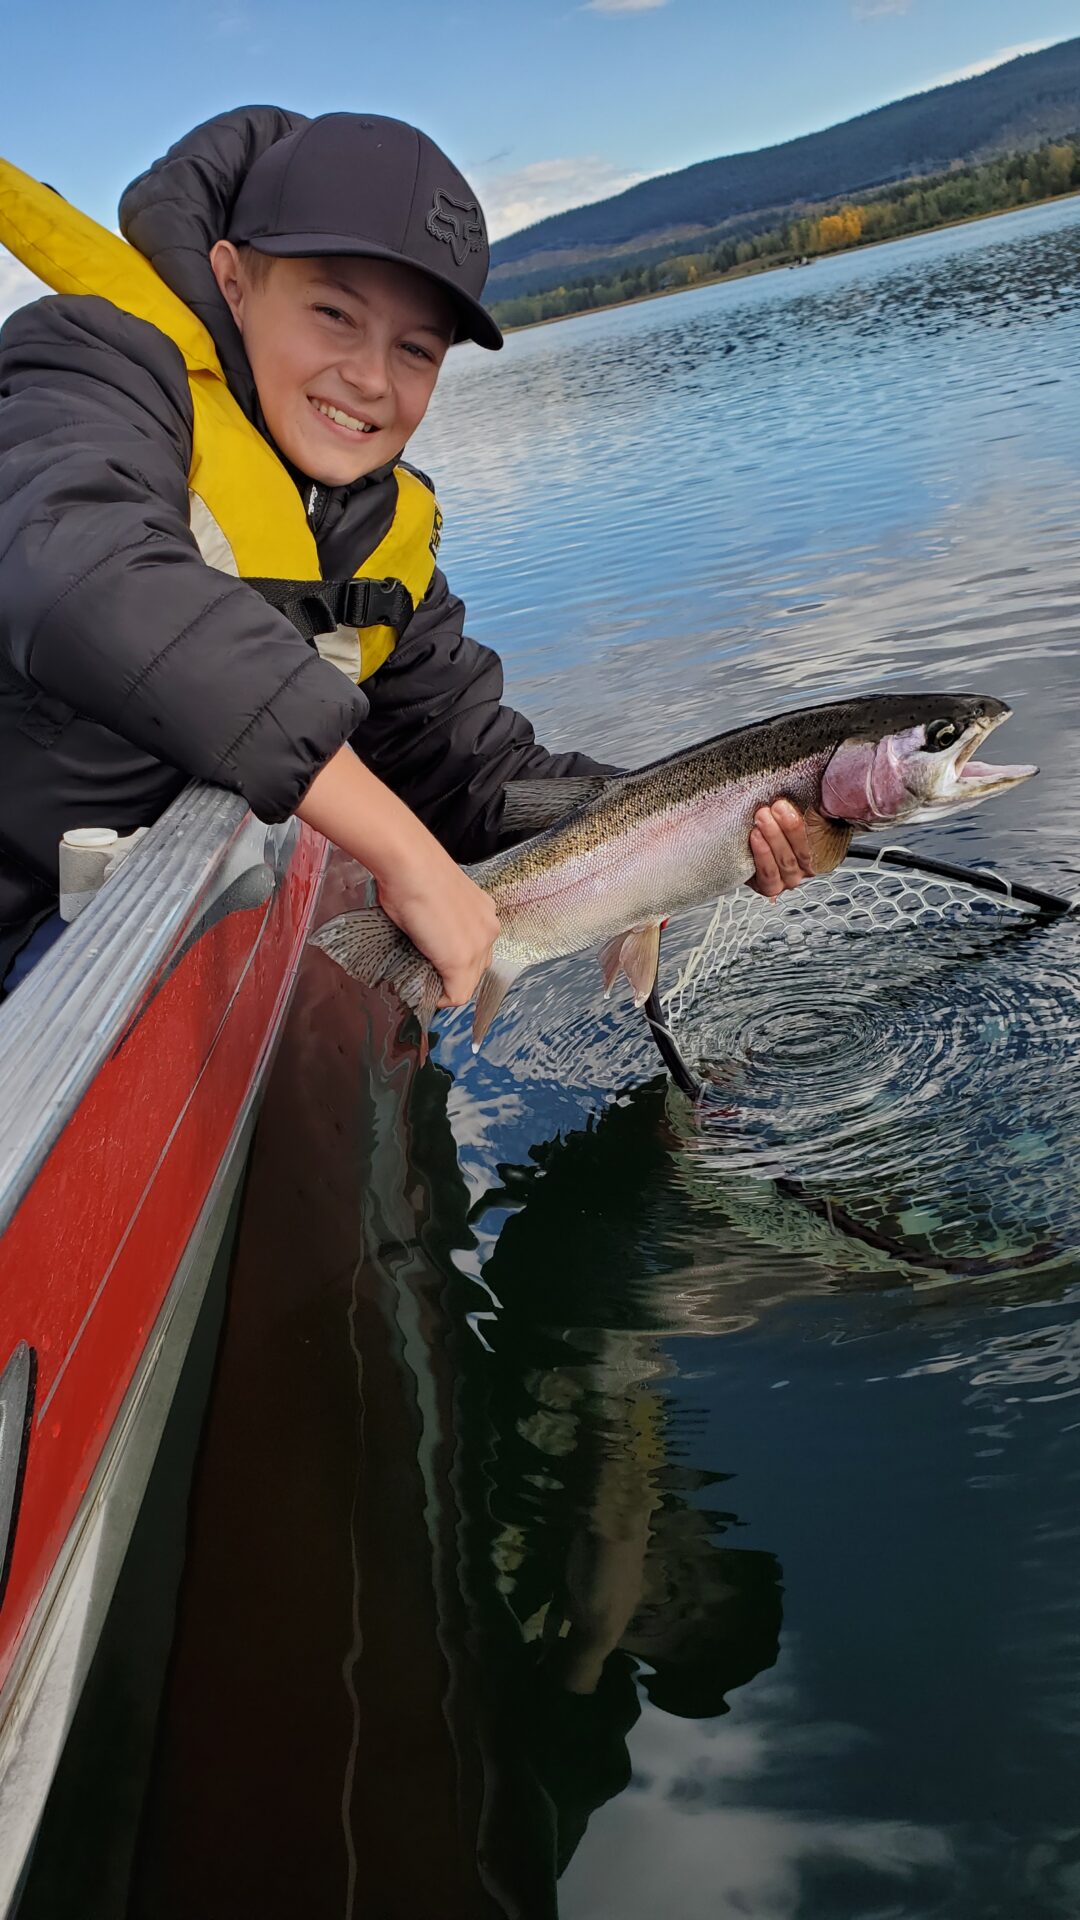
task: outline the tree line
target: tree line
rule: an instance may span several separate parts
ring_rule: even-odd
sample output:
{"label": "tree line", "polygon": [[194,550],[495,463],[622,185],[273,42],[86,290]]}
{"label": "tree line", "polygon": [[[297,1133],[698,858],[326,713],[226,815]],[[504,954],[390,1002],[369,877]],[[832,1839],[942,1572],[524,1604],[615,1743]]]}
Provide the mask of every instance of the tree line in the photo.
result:
{"label": "tree line", "polygon": [[604,277],[581,277],[553,289],[494,302],[491,311],[502,327],[513,328],[618,304],[647,295],[726,278],[772,266],[793,265],[848,248],[928,230],[976,216],[1005,211],[1080,189],[1080,133],[1032,149],[867,194],[860,202],[832,202],[801,208],[783,223],[703,250],[627,266]]}
{"label": "tree line", "polygon": [[543,268],[543,253],[578,252],[578,272],[610,273],[616,264],[611,256],[646,236],[697,228],[701,247],[728,236],[716,230],[727,227],[735,237],[759,230],[798,202],[821,203],[943,172],[953,166],[976,165],[998,155],[1069,137],[1080,122],[1080,36],[1000,64],[990,71],[894,102],[828,128],[752,152],[725,155],[643,181],[613,197],[554,215],[494,243],[491,263],[512,283],[499,288],[503,298],[539,292],[563,276],[558,266]]}

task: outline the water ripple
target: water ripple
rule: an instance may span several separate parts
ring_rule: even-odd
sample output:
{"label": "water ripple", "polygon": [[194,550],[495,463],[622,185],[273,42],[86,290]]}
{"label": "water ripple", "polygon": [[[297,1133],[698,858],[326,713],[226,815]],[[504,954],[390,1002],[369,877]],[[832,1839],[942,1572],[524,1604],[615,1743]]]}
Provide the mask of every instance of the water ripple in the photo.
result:
{"label": "water ripple", "polygon": [[711,1170],[724,1182],[779,1176],[800,1182],[921,1261],[974,1272],[1071,1256],[1080,1244],[1080,1197],[1069,1174],[1080,1151],[1080,1090],[1075,1069],[1080,1001],[1080,926],[1072,920],[1030,932],[912,928],[881,940],[842,933],[799,955],[796,967],[779,941],[728,969],[697,1016],[693,1036],[716,1077],[687,1150],[700,1180]]}

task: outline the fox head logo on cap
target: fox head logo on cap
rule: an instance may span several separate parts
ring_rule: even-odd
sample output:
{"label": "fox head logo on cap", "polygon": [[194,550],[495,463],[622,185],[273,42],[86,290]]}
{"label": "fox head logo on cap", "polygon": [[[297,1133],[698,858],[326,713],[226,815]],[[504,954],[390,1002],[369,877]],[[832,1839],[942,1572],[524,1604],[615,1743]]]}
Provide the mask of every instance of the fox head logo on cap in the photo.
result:
{"label": "fox head logo on cap", "polygon": [[470,252],[480,252],[487,242],[481,212],[476,202],[464,203],[456,201],[442,189],[437,189],[425,225],[432,237],[450,244],[457,267],[463,267]]}

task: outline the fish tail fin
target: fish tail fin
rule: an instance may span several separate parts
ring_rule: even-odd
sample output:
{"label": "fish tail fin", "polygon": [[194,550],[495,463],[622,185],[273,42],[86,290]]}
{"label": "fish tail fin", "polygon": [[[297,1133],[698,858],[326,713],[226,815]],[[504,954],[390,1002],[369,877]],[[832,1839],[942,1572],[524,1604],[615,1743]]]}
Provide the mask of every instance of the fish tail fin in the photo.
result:
{"label": "fish tail fin", "polygon": [[342,913],[324,924],[311,938],[311,943],[325,952],[350,975],[371,986],[384,981],[416,1015],[425,1037],[443,993],[440,975],[379,907]]}

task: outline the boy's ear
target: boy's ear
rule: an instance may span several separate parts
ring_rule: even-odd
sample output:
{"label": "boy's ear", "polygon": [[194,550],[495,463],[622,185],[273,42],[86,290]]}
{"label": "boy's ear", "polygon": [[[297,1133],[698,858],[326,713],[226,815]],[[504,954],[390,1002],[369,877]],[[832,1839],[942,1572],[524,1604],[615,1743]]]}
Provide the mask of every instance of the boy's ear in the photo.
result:
{"label": "boy's ear", "polygon": [[242,263],[236,246],[228,240],[218,240],[210,250],[209,259],[216,282],[242,335],[243,329],[243,311],[246,288]]}

